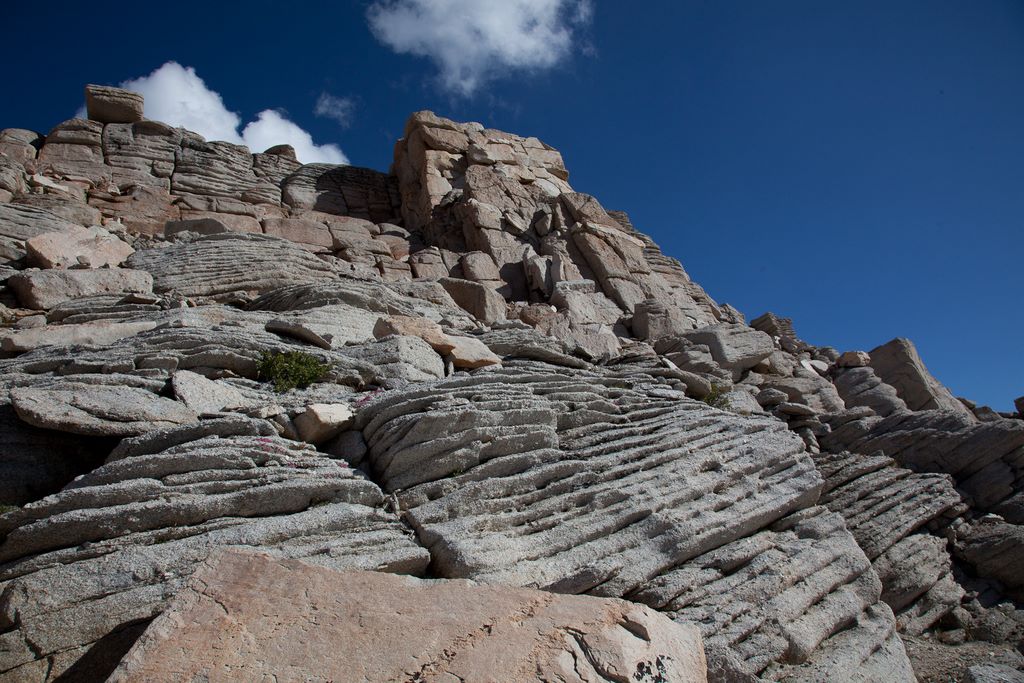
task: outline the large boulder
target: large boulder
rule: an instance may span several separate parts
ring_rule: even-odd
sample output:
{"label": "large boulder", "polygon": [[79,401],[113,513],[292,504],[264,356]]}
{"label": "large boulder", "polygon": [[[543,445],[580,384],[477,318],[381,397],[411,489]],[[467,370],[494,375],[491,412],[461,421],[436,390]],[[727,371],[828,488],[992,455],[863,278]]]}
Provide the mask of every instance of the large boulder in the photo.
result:
{"label": "large boulder", "polygon": [[182,403],[161,397],[152,391],[136,386],[124,386],[116,383],[116,376],[107,376],[108,384],[87,383],[71,377],[40,386],[17,387],[11,390],[11,401],[19,417],[29,424],[38,427],[92,436],[129,436],[164,427],[197,421],[197,414]]}
{"label": "large boulder", "polygon": [[86,85],[85,90],[86,109],[89,119],[105,123],[132,123],[143,120],[144,108],[144,98],[140,93],[129,91],[124,89],[97,85]]}
{"label": "large boulder", "polygon": [[970,411],[958,400],[937,380],[933,377],[924,364],[912,342],[904,338],[897,338],[870,351],[870,364],[880,379],[895,388],[899,396],[911,410],[917,411],[938,409],[951,411],[964,415],[971,415]]}
{"label": "large boulder", "polygon": [[610,680],[700,682],[707,680],[701,640],[695,627],[677,624],[647,607],[616,600],[553,595],[534,590],[476,585],[466,582],[427,582],[375,572],[342,572],[252,553],[223,552],[212,555],[124,658],[110,680],[121,683],[214,679],[226,669],[253,680],[300,680],[315,672],[319,680],[378,682],[444,680],[480,681],[501,679],[510,683],[543,680]]}
{"label": "large boulder", "polygon": [[723,323],[683,333],[681,336],[694,343],[707,345],[715,361],[722,367],[737,372],[751,368],[767,358],[775,349],[772,339],[769,335],[741,324]]}
{"label": "large boulder", "polygon": [[153,278],[146,271],[131,269],[111,268],[105,269],[48,270],[22,272],[8,279],[8,285],[17,295],[23,306],[40,310],[50,309],[64,302],[82,297],[106,294],[147,293],[153,292]]}
{"label": "large boulder", "polygon": [[44,269],[83,266],[90,268],[115,267],[123,263],[134,251],[132,247],[103,228],[97,226],[90,228],[78,228],[57,233],[47,233],[30,238],[26,242],[26,250],[30,264]]}

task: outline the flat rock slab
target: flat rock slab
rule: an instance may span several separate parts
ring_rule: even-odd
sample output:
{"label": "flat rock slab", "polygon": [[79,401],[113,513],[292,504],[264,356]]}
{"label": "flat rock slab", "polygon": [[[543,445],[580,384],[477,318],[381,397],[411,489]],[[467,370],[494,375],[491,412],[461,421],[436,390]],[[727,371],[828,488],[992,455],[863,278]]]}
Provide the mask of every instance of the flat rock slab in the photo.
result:
{"label": "flat rock slab", "polygon": [[118,266],[135,251],[132,247],[103,228],[94,226],[90,228],[77,228],[63,232],[47,233],[33,237],[26,241],[26,250],[31,264],[43,268],[66,268],[81,265],[91,268],[100,268],[104,266]]}
{"label": "flat rock slab", "polygon": [[125,293],[152,293],[153,280],[149,273],[139,270],[113,268],[108,269],[56,270],[26,271],[8,279],[8,285],[14,290],[23,306],[39,310],[49,309],[61,303],[81,297],[106,294]]}
{"label": "flat rock slab", "polygon": [[18,387],[11,390],[11,399],[18,416],[32,426],[79,434],[97,436],[132,436],[163,427],[193,422],[198,419],[195,412],[182,403],[161,397],[147,390],[134,387],[87,384],[71,381],[61,381],[45,387]]}
{"label": "flat rock slab", "polygon": [[374,572],[340,572],[264,555],[229,551],[215,553],[200,567],[187,587],[174,598],[166,612],[153,622],[109,679],[120,683],[195,680],[277,680],[390,682],[395,681],[596,681],[607,680],[695,682],[707,680],[703,650],[696,628],[677,624],[648,608],[618,600],[556,595],[532,590],[477,585],[465,581],[431,582]]}

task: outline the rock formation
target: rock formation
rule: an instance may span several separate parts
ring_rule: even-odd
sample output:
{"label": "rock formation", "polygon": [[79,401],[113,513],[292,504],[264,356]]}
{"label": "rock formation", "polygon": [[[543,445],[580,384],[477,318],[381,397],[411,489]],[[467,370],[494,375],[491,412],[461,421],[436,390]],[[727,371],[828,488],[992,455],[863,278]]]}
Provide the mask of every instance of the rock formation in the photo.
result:
{"label": "rock formation", "polygon": [[[0,130],[0,536],[0,677],[4,680],[177,680],[228,666],[255,676],[340,676],[320,654],[268,648],[267,614],[286,624],[293,641],[309,639],[316,613],[346,626],[309,642],[352,652],[352,668],[382,662],[366,680],[479,680],[495,661],[511,680],[913,681],[916,674],[903,639],[929,638],[944,653],[980,640],[993,647],[1020,647],[1024,625],[1024,415],[999,414],[955,398],[929,372],[909,340],[897,339],[869,352],[815,346],[799,339],[790,320],[767,312],[748,324],[732,306],[717,303],[624,215],[573,189],[561,154],[541,141],[419,112],[409,118],[390,172],[299,162],[287,145],[256,152],[146,119],[140,95],[88,85],[88,120],[63,121],[45,136],[21,129]],[[1007,662],[992,660],[956,674],[978,676]],[[352,614],[374,623],[353,629]]]}

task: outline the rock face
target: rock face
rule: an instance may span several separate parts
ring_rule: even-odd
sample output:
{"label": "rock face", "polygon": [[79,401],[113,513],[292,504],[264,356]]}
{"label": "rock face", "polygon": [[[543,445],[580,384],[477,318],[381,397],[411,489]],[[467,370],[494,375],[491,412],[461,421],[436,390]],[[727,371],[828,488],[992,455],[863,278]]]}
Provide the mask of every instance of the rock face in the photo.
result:
{"label": "rock face", "polygon": [[427,582],[370,572],[339,572],[294,561],[281,561],[262,555],[225,552],[212,555],[127,655],[110,680],[122,682],[141,681],[219,680],[225,671],[244,671],[245,677],[257,679],[388,682],[393,681],[493,680],[499,671],[502,681],[563,680],[567,681],[608,680],[707,682],[703,652],[695,627],[678,625],[653,610],[623,601],[557,595],[521,589],[472,585],[467,582]]}
{"label": "rock face", "polygon": [[[1024,542],[1024,420],[956,400],[930,375],[911,343],[899,339],[867,353],[815,346],[798,338],[791,320],[768,312],[752,320],[714,300],[626,216],[573,189],[560,153],[541,141],[418,112],[409,119],[390,173],[298,161],[287,145],[256,152],[141,117],[130,94],[94,89],[90,119],[61,122],[45,136],[20,129],[0,130],[0,505],[0,546],[0,679],[17,681],[106,680],[153,619],[179,597],[118,671],[128,681],[222,674],[206,655],[229,657],[234,679],[294,674],[300,640],[334,652],[336,633],[359,645],[401,632],[394,645],[367,676],[399,678],[436,658],[415,680],[471,679],[498,660],[513,680],[522,661],[540,662],[549,680],[677,680],[701,669],[694,638],[660,670],[654,650],[700,631],[710,680],[914,680],[902,639],[1006,648],[1024,639],[1019,572]],[[424,605],[418,613],[389,608],[384,637],[343,621],[337,633],[310,628],[329,594],[351,601],[354,618],[373,619],[373,604]],[[295,597],[294,588],[328,581],[319,570],[281,558],[328,568],[411,574],[435,583],[359,575],[360,592],[338,582]],[[271,646],[258,606],[295,633],[284,649]],[[231,620],[255,636],[239,645],[234,632],[202,630]],[[225,555],[205,561],[218,549],[244,549],[276,558]],[[170,628],[202,607],[213,621]],[[222,614],[212,598],[249,602]],[[324,657],[323,672],[351,661]],[[198,656],[175,661],[183,646]]]}

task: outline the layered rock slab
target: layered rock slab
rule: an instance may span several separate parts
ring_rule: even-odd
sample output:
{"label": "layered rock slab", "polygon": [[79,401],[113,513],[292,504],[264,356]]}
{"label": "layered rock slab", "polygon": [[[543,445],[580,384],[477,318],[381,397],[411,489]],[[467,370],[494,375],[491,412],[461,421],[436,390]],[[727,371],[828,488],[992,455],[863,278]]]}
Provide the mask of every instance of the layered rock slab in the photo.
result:
{"label": "layered rock slab", "polygon": [[165,613],[154,621],[110,678],[112,682],[263,679],[320,681],[484,681],[590,681],[607,680],[699,682],[707,681],[701,641],[694,627],[677,624],[648,608],[617,600],[558,595],[522,589],[476,585],[467,581],[431,582],[371,572],[339,572],[302,563],[235,551],[215,553],[198,569],[188,587],[176,596]]}
{"label": "layered rock slab", "polygon": [[210,423],[207,435],[192,425],[142,437],[120,457],[82,477],[65,490],[0,517],[0,674],[6,680],[52,680],[67,672],[103,679],[127,647],[115,648],[110,642],[135,639],[142,624],[158,614],[212,549],[228,547],[256,548],[282,558],[307,558],[321,566],[415,573],[423,571],[430,557],[408,538],[396,516],[383,510],[384,498],[379,488],[339,462],[322,457],[309,447],[268,435],[274,429],[262,420],[250,420],[251,429],[235,423],[221,429]]}
{"label": "layered rock slab", "polygon": [[287,240],[261,235],[226,233],[203,236],[193,241],[172,244],[163,248],[137,251],[127,260],[130,267],[149,272],[153,277],[154,292],[174,292],[184,296],[220,298],[241,295],[259,295],[284,286],[336,279],[337,275],[326,263]]}
{"label": "layered rock slab", "polygon": [[[721,680],[773,680],[802,681],[847,680],[870,681],[914,681],[913,675],[889,608],[879,602],[881,586],[868,561],[845,526],[842,517],[821,507],[813,507],[781,519],[762,531],[723,545],[665,573],[634,591],[629,597],[663,610],[679,621],[697,624],[704,637],[710,664],[720,671]],[[842,662],[842,672],[851,678],[834,678],[829,675],[831,665]]]}
{"label": "layered rock slab", "polygon": [[516,361],[508,367],[447,380],[425,389],[383,395],[368,404],[358,416],[369,448],[369,459],[385,490],[396,491],[422,542],[431,550],[435,571],[442,576],[619,597],[664,570],[816,501],[821,481],[799,439],[773,421],[737,418],[693,401],[632,365],[606,371],[571,371],[544,364]]}

